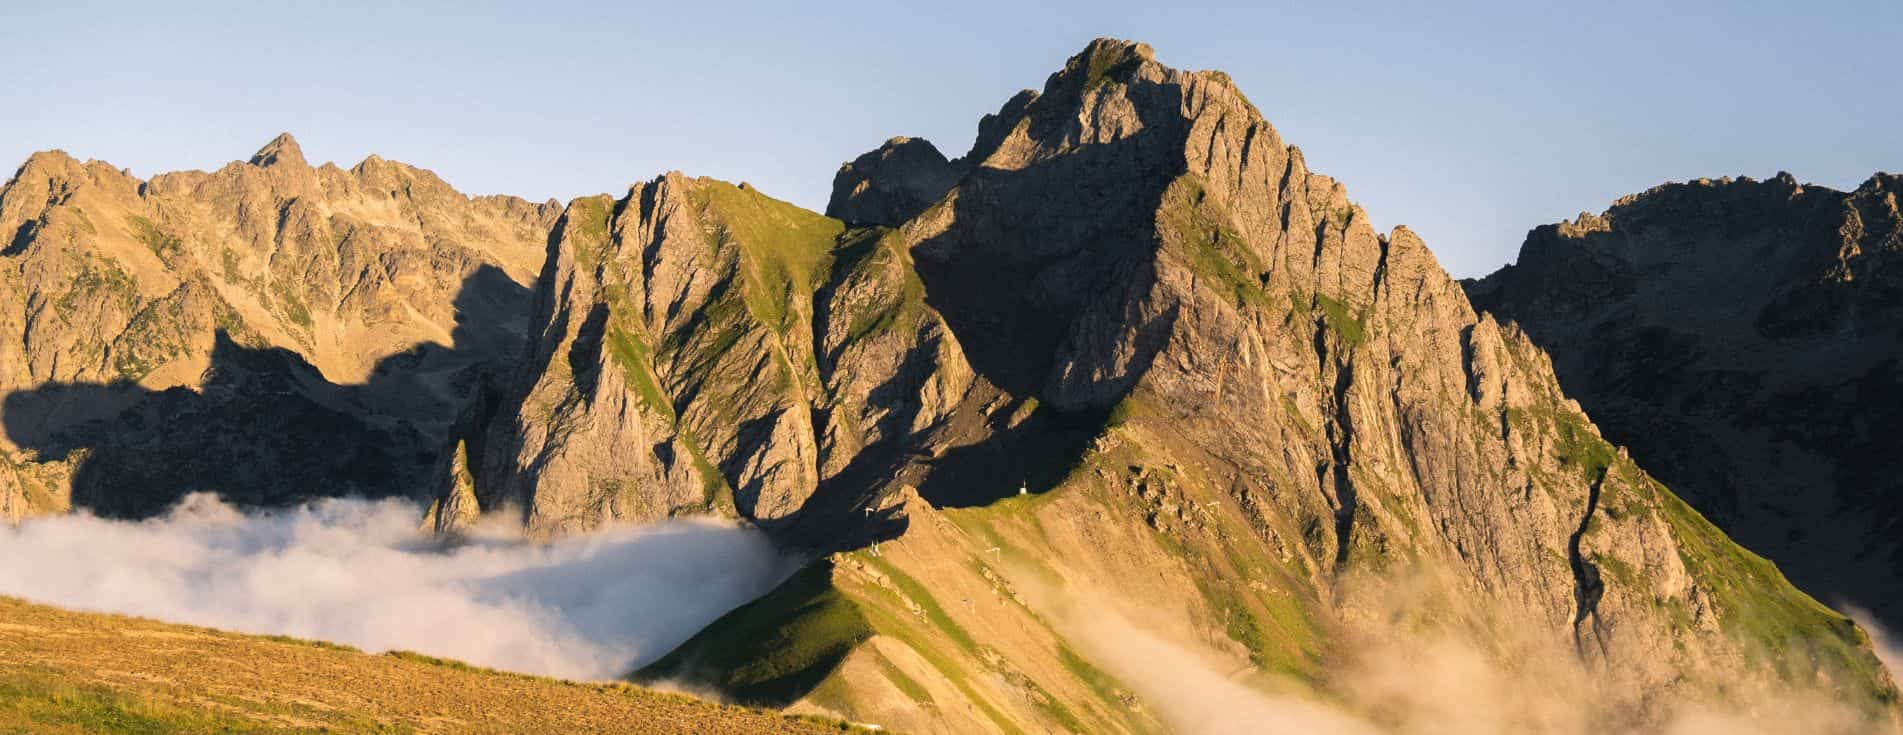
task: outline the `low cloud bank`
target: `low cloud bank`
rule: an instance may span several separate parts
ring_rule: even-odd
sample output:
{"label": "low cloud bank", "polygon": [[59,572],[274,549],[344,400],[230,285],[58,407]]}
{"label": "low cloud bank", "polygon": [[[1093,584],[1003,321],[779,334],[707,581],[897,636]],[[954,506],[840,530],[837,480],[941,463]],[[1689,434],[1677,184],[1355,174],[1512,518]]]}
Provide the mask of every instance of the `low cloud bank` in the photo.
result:
{"label": "low cloud bank", "polygon": [[[1653,691],[1623,671],[1581,661],[1567,642],[1509,628],[1475,639],[1454,630],[1409,624],[1406,612],[1415,601],[1402,593],[1344,624],[1342,646],[1329,661],[1322,691],[1310,691],[1292,682],[1265,682],[1236,669],[1238,662],[1204,647],[1166,639],[1120,616],[1115,600],[1070,589],[1051,589],[1018,574],[1019,589],[1046,613],[1058,632],[1104,670],[1125,684],[1177,731],[1212,734],[1367,735],[1782,735],[1786,733],[1853,734],[1896,732],[1895,723],[1876,720],[1820,691],[1749,679],[1726,682],[1733,695],[1719,702]],[[1895,650],[1873,629],[1889,666],[1896,667]]]}
{"label": "low cloud bank", "polygon": [[339,642],[370,651],[411,650],[500,669],[578,679],[612,679],[666,652],[723,613],[767,592],[797,566],[757,531],[709,522],[676,522],[609,530],[544,544],[530,543],[496,527],[479,530],[465,543],[446,547],[416,532],[420,509],[404,501],[328,500],[291,510],[243,514],[208,495],[194,495],[162,518],[130,523],[77,515],[38,519],[0,530],[0,553],[8,572],[0,577],[0,593],[68,608],[112,612],[232,630]]}
{"label": "low cloud bank", "polygon": [[1149,633],[1101,606],[1086,615],[1069,609],[1059,625],[1062,634],[1082,647],[1086,655],[1136,691],[1170,726],[1180,732],[1213,735],[1258,735],[1269,733],[1332,735],[1377,735],[1382,731],[1343,711],[1318,702],[1267,693],[1231,678],[1204,656]]}
{"label": "low cloud bank", "polygon": [[1903,684],[1903,639],[1898,638],[1866,610],[1853,606],[1847,606],[1847,612],[1871,637],[1877,656],[1893,678]]}

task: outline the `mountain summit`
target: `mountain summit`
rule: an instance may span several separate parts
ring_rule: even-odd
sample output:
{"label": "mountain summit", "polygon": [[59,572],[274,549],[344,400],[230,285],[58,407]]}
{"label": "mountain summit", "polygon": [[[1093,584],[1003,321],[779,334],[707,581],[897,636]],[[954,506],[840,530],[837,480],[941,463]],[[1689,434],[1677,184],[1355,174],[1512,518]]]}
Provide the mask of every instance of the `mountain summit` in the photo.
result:
{"label": "mountain summit", "polygon": [[308,166],[305,160],[300,146],[289,133],[281,133],[250,158],[249,163],[256,166],[267,167],[283,163],[293,167],[303,167]]}
{"label": "mountain summit", "polygon": [[684,512],[737,513],[796,545],[833,553],[768,597],[719,622],[641,676],[696,681],[746,701],[816,708],[914,731],[1145,730],[1169,712],[1128,706],[1152,687],[1084,673],[1065,607],[1081,600],[1143,623],[1147,633],[1271,680],[1328,689],[1370,620],[1389,615],[1397,588],[1427,595],[1392,614],[1447,634],[1523,643],[1515,657],[1554,643],[1604,676],[1580,707],[1594,720],[1663,722],[1673,703],[1752,688],[1743,682],[1804,681],[1875,713],[1890,713],[1896,692],[1854,624],[1792,588],[1772,565],[1735,545],[1600,434],[1558,384],[1546,355],[1518,329],[1478,312],[1410,230],[1376,231],[1339,182],[1313,172],[1223,73],[1172,70],[1140,44],[1101,39],[983,121],[974,148],[954,160],[902,138],[841,167],[830,212],[849,221],[817,217],[745,188],[669,174],[616,197],[571,203],[538,294],[533,357],[485,440],[491,449],[476,483],[482,508],[524,506],[530,528],[552,533]]}
{"label": "mountain summit", "polygon": [[[27,254],[100,249],[79,223],[130,221],[102,204],[125,201],[180,240],[195,274],[245,304],[274,341],[331,377],[350,352],[334,349],[372,315],[417,327],[445,311],[436,285],[493,266],[531,288],[510,328],[481,340],[451,331],[454,361],[431,395],[460,397],[427,414],[411,465],[429,465],[429,528],[455,535],[487,513],[544,537],[685,515],[737,517],[814,560],[766,597],[735,610],[634,676],[714,689],[731,698],[923,732],[1206,732],[1227,716],[1275,717],[1337,703],[1336,718],[1396,727],[1476,692],[1489,698],[1477,728],[1551,730],[1553,712],[1617,731],[1664,731],[1686,707],[1739,707],[1814,695],[1840,710],[1846,731],[1896,719],[1897,689],[1856,624],[1793,588],[1774,565],[1738,546],[1608,440],[1563,389],[1548,356],[1520,328],[1480,312],[1409,229],[1378,232],[1341,183],[1313,171],[1224,73],[1173,70],[1143,44],[1101,38],[980,122],[972,150],[950,159],[924,141],[896,138],[840,168],[827,216],[803,210],[747,186],[671,173],[552,211],[519,201],[457,197],[420,171],[371,160],[350,171],[316,168],[317,181],[273,173],[296,146],[274,141],[251,167],[95,185],[97,199],[35,209],[72,179],[21,178],[0,193],[0,227],[21,227]],[[1380,661],[1432,661],[1451,646],[1465,676],[1381,675]],[[105,307],[118,334],[162,289],[142,281]],[[61,367],[115,343],[109,336],[26,358]],[[442,354],[377,361],[366,384],[387,383]],[[1201,707],[1210,692],[1280,703],[1268,709]],[[510,306],[509,291],[462,290],[454,305]],[[354,273],[393,289],[366,305],[349,285]],[[169,230],[182,211],[217,213],[216,226]],[[522,249],[544,232],[539,271],[521,268]],[[431,257],[380,270],[382,248]],[[282,388],[320,385],[296,364]],[[73,270],[20,269],[24,285]],[[111,251],[150,266],[144,247]],[[232,274],[208,268],[228,248]]]}

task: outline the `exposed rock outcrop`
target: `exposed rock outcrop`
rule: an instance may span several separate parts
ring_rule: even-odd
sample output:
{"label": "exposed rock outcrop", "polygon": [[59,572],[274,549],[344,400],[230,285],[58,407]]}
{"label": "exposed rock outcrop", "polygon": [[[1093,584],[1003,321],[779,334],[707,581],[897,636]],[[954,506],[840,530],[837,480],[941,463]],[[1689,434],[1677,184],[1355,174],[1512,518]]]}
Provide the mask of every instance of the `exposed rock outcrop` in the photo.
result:
{"label": "exposed rock outcrop", "polygon": [[848,230],[839,222],[770,198],[749,187],[670,174],[636,187],[620,200],[601,197],[572,202],[552,241],[549,266],[537,291],[532,350],[502,418],[494,425],[479,492],[485,504],[519,504],[535,533],[585,530],[616,519],[651,519],[684,512],[733,513],[769,525],[788,521],[808,506],[820,484],[853,466],[892,453],[935,422],[969,390],[972,378],[950,333],[925,307],[907,256],[881,229]]}
{"label": "exposed rock outcrop", "polygon": [[[1141,729],[1111,690],[1082,683],[1063,658],[1057,611],[1004,589],[1056,585],[1143,618],[1146,629],[1326,688],[1329,663],[1356,629],[1392,614],[1384,599],[1407,578],[1443,580],[1441,596],[1405,609],[1421,626],[1488,630],[1493,642],[1532,633],[1617,676],[1588,720],[1661,724],[1673,701],[1701,698],[1740,682],[1780,677],[1892,718],[1896,691],[1854,624],[1792,588],[1772,565],[1735,545],[1606,440],[1561,389],[1546,355],[1520,329],[1479,313],[1411,231],[1376,232],[1339,183],[1311,171],[1224,74],[1168,69],[1143,44],[1097,40],[1034,92],[987,117],[964,176],[892,236],[915,263],[927,306],[954,335],[978,381],[972,396],[922,441],[920,456],[876,482],[875,518],[902,515],[907,530],[873,551],[835,554],[823,585],[790,588],[722,621],[645,675],[696,678],[741,696],[872,717],[915,731]],[[852,634],[794,647],[753,646],[735,660],[731,640],[769,641],[819,626]]]}
{"label": "exposed rock outcrop", "polygon": [[[559,207],[458,195],[426,172],[371,158],[350,171],[310,166],[288,136],[225,170],[137,179],[57,154],[36,156],[0,194],[0,301],[0,388],[14,389],[1,416],[18,451],[0,471],[0,515],[81,505],[134,515],[161,507],[167,493],[219,481],[245,502],[286,502],[320,493],[434,493],[424,528],[451,535],[492,513],[543,537],[677,515],[737,516],[822,559],[642,673],[710,685],[734,697],[930,732],[1145,732],[1183,724],[1093,658],[1075,621],[1109,612],[1220,672],[1217,681],[1318,693],[1379,720],[1383,704],[1356,700],[1339,673],[1358,642],[1385,625],[1473,638],[1510,670],[1522,642],[1564,648],[1567,665],[1597,673],[1581,721],[1661,730],[1675,701],[1748,698],[1755,682],[1819,693],[1873,722],[1894,721],[1898,692],[1855,624],[1792,588],[1773,565],[1739,547],[1599,434],[1528,333],[1479,311],[1410,230],[1377,232],[1340,183],[1311,170],[1224,73],[1169,69],[1145,45],[1103,39],[981,121],[973,150],[951,161],[922,141],[897,139],[841,168],[828,218],[733,184],[673,174]],[[1791,266],[1837,296],[1786,288],[1766,331],[1802,334],[1812,312],[1889,315],[1884,288],[1859,291],[1894,237]],[[1857,222],[1895,222],[1894,198],[1874,198]]]}
{"label": "exposed rock outcrop", "polygon": [[1704,180],[1663,186],[1618,201],[1605,212],[1531,231],[1516,264],[1466,286],[1478,306],[1517,322],[1552,355],[1560,382],[1617,442],[1631,445],[1632,455],[1743,544],[1766,554],[1814,595],[1871,609],[1893,628],[1903,624],[1903,458],[1895,450],[1903,433],[1903,219],[1896,208],[1903,177],[1879,173],[1850,193],[1799,183],[1786,173],[1769,180]]}
{"label": "exposed rock outcrop", "polygon": [[912,218],[935,202],[957,181],[964,167],[958,162],[948,161],[928,140],[896,137],[879,148],[843,165],[835,177],[832,195],[826,210],[826,215],[853,224],[894,226]]}
{"label": "exposed rock outcrop", "polygon": [[308,165],[294,139],[284,134],[244,162],[211,173],[182,171],[142,181],[100,162],[82,162],[57,151],[33,155],[0,193],[0,389],[7,392],[1,417],[19,491],[1,491],[9,516],[61,511],[75,505],[106,514],[138,516],[162,510],[187,491],[218,490],[234,501],[271,504],[326,495],[419,495],[463,405],[514,358],[526,320],[527,291],[558,208],[506,197],[464,197],[427,171],[371,157],[352,169]]}

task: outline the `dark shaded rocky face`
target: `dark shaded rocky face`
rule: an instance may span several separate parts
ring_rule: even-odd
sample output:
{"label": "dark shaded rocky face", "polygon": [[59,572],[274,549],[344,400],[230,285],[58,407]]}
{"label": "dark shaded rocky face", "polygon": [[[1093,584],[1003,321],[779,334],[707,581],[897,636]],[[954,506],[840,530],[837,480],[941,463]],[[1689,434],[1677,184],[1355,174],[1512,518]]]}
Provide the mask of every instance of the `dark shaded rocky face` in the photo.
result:
{"label": "dark shaded rocky face", "polygon": [[[717,622],[647,675],[689,680],[749,702],[816,703],[911,730],[1154,731],[1161,725],[1066,643],[1052,599],[1075,596],[1141,617],[1147,632],[1194,647],[1232,672],[1326,691],[1371,619],[1473,635],[1501,659],[1510,639],[1561,649],[1568,664],[1603,673],[1587,719],[1663,727],[1666,702],[1697,701],[1745,681],[1806,682],[1864,715],[1892,717],[1898,695],[1857,625],[1794,589],[1773,566],[1736,545],[1601,433],[1562,387],[1549,356],[1519,327],[1479,311],[1410,230],[1376,231],[1341,183],[1313,171],[1224,73],[1172,70],[1143,45],[1102,38],[982,122],[972,151],[950,161],[924,141],[898,139],[841,167],[827,217],[740,186],[673,173],[555,210],[512,200],[462,198],[417,170],[371,160],[351,172],[310,168],[281,140],[247,164],[141,183],[63,161],[65,174],[22,176],[0,196],[0,227],[15,227],[21,314],[78,292],[64,336],[44,343],[29,319],[0,334],[1,365],[26,365],[21,390],[55,379],[94,394],[116,364],[140,385],[102,390],[151,407],[140,425],[117,404],[82,422],[90,438],[15,459],[16,507],[63,509],[77,494],[71,469],[138,452],[111,427],[174,426],[191,410],[215,417],[193,428],[257,456],[255,467],[427,477],[428,528],[451,535],[498,514],[540,538],[687,514],[736,517],[819,559],[785,587]],[[1608,380],[1656,401],[1679,395],[1680,366],[1708,359],[1710,344],[1680,328],[1656,328],[1618,346],[1655,357]],[[1528,287],[1547,308],[1636,298],[1631,262],[1597,256],[1563,266],[1579,276],[1556,289]],[[208,283],[193,338],[123,342],[160,295],[178,292],[169,279]],[[1827,297],[1787,295],[1776,313],[1886,313],[1882,300],[1853,289]],[[1681,404],[1716,406],[1767,381],[1748,371],[1707,375]],[[155,236],[93,237],[85,223],[129,221],[105,203],[145,211]],[[237,435],[350,436],[385,455],[339,463],[352,443],[238,439]],[[1830,276],[1834,260],[1789,260],[1777,284]],[[240,385],[231,402],[149,390]],[[8,434],[31,437],[39,423],[7,404]],[[228,311],[256,336],[213,343]],[[518,291],[465,285],[493,267]],[[1751,318],[1743,328],[1787,335],[1791,320]],[[1772,277],[1743,266],[1706,286]],[[495,321],[460,319],[464,302],[486,304]],[[434,334],[449,347],[401,351]],[[222,364],[251,366],[224,383]],[[216,455],[215,438],[184,444]],[[124,493],[116,479],[89,494]]]}
{"label": "dark shaded rocky face", "polygon": [[1615,441],[1743,544],[1769,556],[1802,587],[1822,599],[1871,609],[1893,628],[1903,623],[1903,548],[1896,534],[1903,517],[1903,374],[1903,225],[1895,203],[1903,177],[1880,174],[1850,193],[1799,184],[1786,174],[1763,182],[1742,179],[1671,184],[1620,201],[1604,214],[1533,230],[1516,264],[1466,286],[1478,307],[1517,322],[1552,355],[1562,385]]}

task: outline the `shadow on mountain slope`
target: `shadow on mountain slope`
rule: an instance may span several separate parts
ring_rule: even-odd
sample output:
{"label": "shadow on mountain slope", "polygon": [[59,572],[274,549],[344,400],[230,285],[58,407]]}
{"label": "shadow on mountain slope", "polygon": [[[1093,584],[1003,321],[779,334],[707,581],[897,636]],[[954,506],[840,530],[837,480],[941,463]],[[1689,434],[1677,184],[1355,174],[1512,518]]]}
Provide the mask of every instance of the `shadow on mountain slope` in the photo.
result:
{"label": "shadow on mountain slope", "polygon": [[[1148,368],[1158,346],[1141,340],[1136,355],[1113,356],[1129,307],[1155,284],[1154,214],[1180,163],[1170,165],[1163,139],[1169,131],[1148,127],[1115,141],[1077,145],[1061,155],[1014,169],[977,167],[958,181],[955,195],[913,221],[950,216],[945,230],[912,245],[915,269],[925,287],[924,299],[948,326],[979,383],[948,416],[924,430],[908,433],[922,407],[915,398],[932,371],[928,352],[916,349],[868,399],[889,409],[880,420],[883,435],[899,438],[860,449],[842,471],[826,479],[776,537],[791,545],[826,550],[857,549],[902,535],[907,523],[896,502],[882,495],[907,485],[935,507],[979,507],[1027,490],[1041,493],[1060,483],[1104,426],[1110,408]],[[1062,360],[1076,370],[1113,370],[1081,398],[1047,400]],[[1037,136],[1057,136],[1063,115],[1032,115]],[[816,298],[816,332],[823,334],[832,294],[823,289]],[[831,356],[821,356],[821,369],[832,370]]]}
{"label": "shadow on mountain slope", "polygon": [[[1104,427],[1111,409],[1148,370],[1167,331],[1167,315],[1158,320],[1142,312],[1157,282],[1156,214],[1169,183],[1182,173],[1180,157],[1170,156],[1170,121],[1145,121],[1134,134],[1109,142],[1082,145],[1016,170],[978,166],[960,182],[946,230],[917,244],[914,251],[928,301],[952,328],[974,370],[1009,396],[982,424],[954,432],[950,447],[935,454],[917,485],[921,496],[937,507],[979,507],[1023,491],[1044,492],[1060,483]],[[1033,136],[1049,140],[1068,135],[1058,128],[1076,121],[1033,109],[1030,124]]]}
{"label": "shadow on mountain slope", "polygon": [[[1015,170],[979,167],[960,182],[946,231],[917,243],[913,251],[928,303],[942,315],[960,341],[975,372],[1016,397],[1040,395],[1052,387],[1054,373],[1066,357],[1090,369],[1106,366],[1108,344],[1090,342],[1095,337],[1115,337],[1114,328],[1126,325],[1126,311],[1155,281],[1155,213],[1177,169],[1157,154],[1162,132],[1148,128],[1115,142],[1086,145],[1060,156]],[[1124,389],[1147,369],[1148,354],[1132,358],[1121,381]]]}
{"label": "shadow on mountain slope", "polygon": [[[45,460],[73,460],[72,505],[107,517],[140,518],[160,514],[188,493],[210,491],[240,506],[273,506],[342,495],[422,497],[451,427],[471,402],[490,389],[519,349],[528,291],[492,266],[483,266],[465,280],[456,299],[452,348],[426,342],[380,359],[365,384],[332,384],[303,357],[285,348],[244,346],[219,329],[200,389],[178,387],[156,391],[131,383],[53,383],[5,396],[3,418],[9,439]],[[60,417],[100,417],[70,422]]]}

